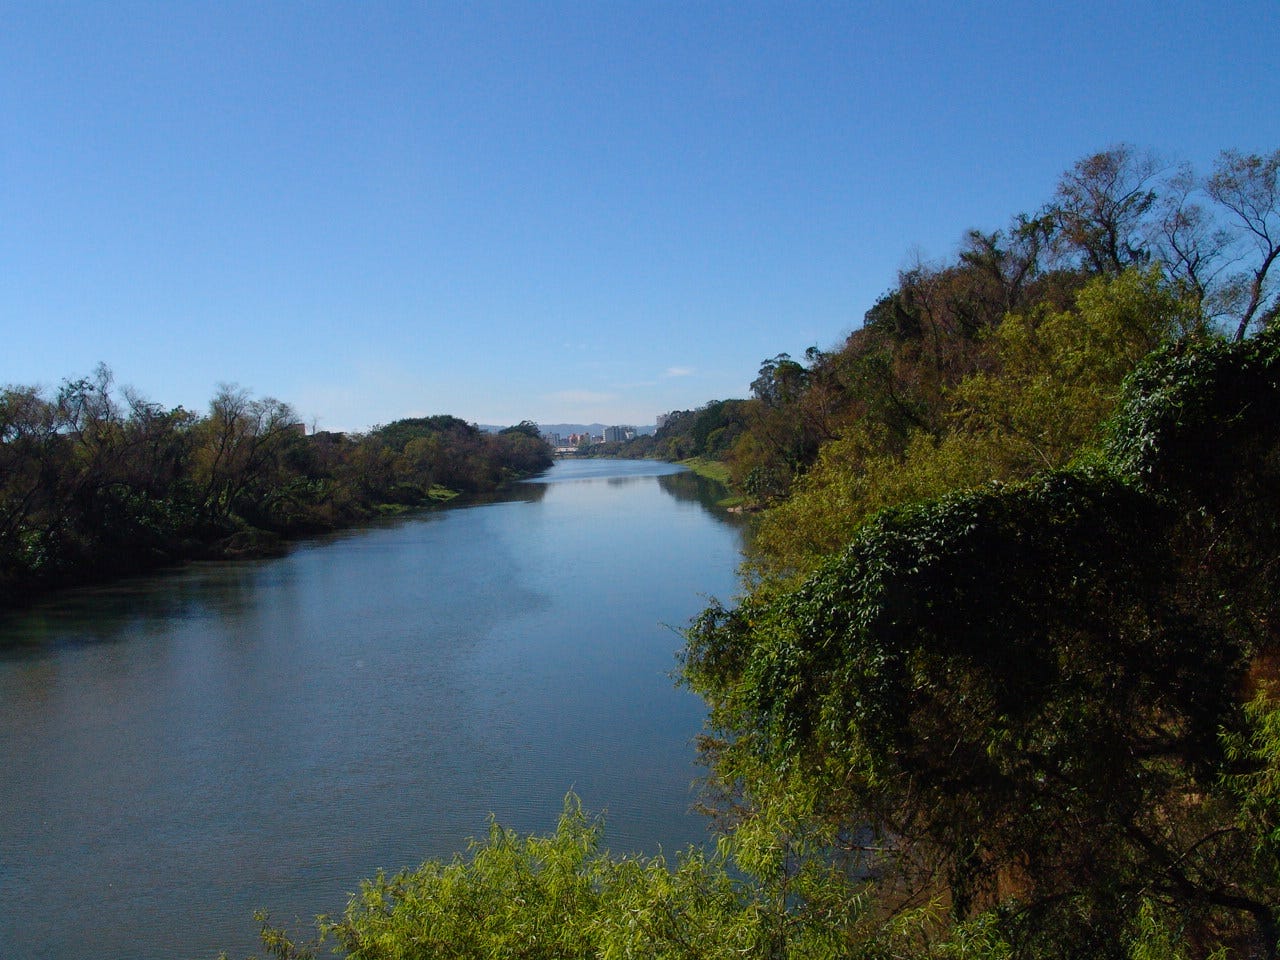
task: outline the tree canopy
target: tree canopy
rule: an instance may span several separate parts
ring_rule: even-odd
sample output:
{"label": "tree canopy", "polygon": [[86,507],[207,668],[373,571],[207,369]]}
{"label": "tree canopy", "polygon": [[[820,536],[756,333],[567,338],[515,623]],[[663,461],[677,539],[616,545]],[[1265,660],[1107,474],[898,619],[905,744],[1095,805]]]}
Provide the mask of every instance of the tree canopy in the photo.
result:
{"label": "tree canopy", "polygon": [[[372,882],[324,932],[354,955],[965,958],[1274,958],[1280,950],[1280,548],[1280,293],[1276,287],[1279,154],[1222,153],[1207,176],[1119,144],[1070,166],[1042,209],[1014,216],[1005,230],[968,232],[951,262],[910,264],[838,347],[765,359],[747,397],[674,413],[648,447],[658,456],[723,456],[737,488],[757,510],[739,599],[710,605],[688,628],[679,678],[708,703],[708,726],[699,744],[707,770],[705,805],[722,833],[714,856],[694,850],[673,867],[661,860],[611,859],[572,803],[553,838],[518,838],[496,827],[471,857]],[[278,957],[308,952],[268,931]]]}
{"label": "tree canopy", "polygon": [[[1180,341],[1154,354],[1131,379],[1102,461],[880,512],[857,529],[847,547],[795,587],[748,597],[734,610],[713,606],[691,629],[683,676],[712,707],[714,772],[728,795],[740,791],[751,817],[776,806],[814,824],[858,875],[869,876],[886,910],[941,898],[957,923],[990,911],[1019,956],[1124,956],[1145,910],[1163,909],[1187,942],[1237,944],[1266,957],[1275,955],[1280,881],[1275,858],[1275,796],[1238,789],[1278,765],[1271,699],[1247,708],[1242,683],[1256,654],[1277,649],[1274,568],[1280,540],[1273,510],[1280,445],[1280,330],[1240,343]],[[1252,754],[1230,743],[1253,742]]]}
{"label": "tree canopy", "polygon": [[257,555],[280,550],[280,538],[335,528],[366,520],[385,508],[427,503],[444,491],[485,492],[512,478],[537,473],[552,464],[551,448],[525,426],[493,436],[450,416],[401,420],[358,437],[324,432],[308,436],[291,406],[273,398],[257,398],[235,385],[220,385],[204,416],[179,408],[165,410],[130,389],[116,390],[108,367],[101,365],[90,376],[65,381],[53,397],[30,385],[0,388],[0,607],[50,587],[102,579],[194,557]]}

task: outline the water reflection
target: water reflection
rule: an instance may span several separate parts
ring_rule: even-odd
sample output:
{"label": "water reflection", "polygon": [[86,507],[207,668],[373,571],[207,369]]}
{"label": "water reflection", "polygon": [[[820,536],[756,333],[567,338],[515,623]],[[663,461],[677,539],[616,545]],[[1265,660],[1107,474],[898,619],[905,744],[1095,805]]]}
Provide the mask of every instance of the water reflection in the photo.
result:
{"label": "water reflection", "polygon": [[690,781],[698,774],[689,742],[701,727],[702,705],[669,682],[679,637],[663,625],[686,623],[708,595],[732,593],[739,539],[722,514],[702,509],[705,486],[669,465],[586,461],[561,465],[503,499],[406,517],[296,545],[283,559],[202,565],[62,596],[0,620],[0,798],[0,953],[58,960],[89,955],[152,958],[254,952],[253,908],[270,907],[278,919],[341,910],[346,893],[379,867],[394,869],[459,850],[492,811],[521,832],[551,828],[565,790],[575,787],[590,808],[610,810],[608,841],[615,850],[673,850],[703,837],[702,821],[688,815]]}
{"label": "water reflection", "polygon": [[546,495],[546,485],[519,484],[498,493],[471,496],[443,505],[376,520],[363,527],[338,531],[291,543],[284,564],[276,560],[200,561],[181,567],[130,577],[103,585],[61,591],[20,610],[0,612],[0,661],[48,656],[60,646],[113,643],[130,638],[138,625],[174,620],[245,616],[265,591],[289,576],[288,556],[320,547],[333,547],[362,539],[373,533],[440,521],[443,512],[503,503],[539,503]]}
{"label": "water reflection", "polygon": [[686,467],[661,461],[596,459],[589,458],[577,459],[570,458],[558,461],[552,469],[543,475],[525,482],[532,485],[563,483],[600,479],[622,483],[645,478],[687,472]]}
{"label": "water reflection", "polygon": [[264,566],[272,561],[241,561],[217,564],[204,563],[96,587],[66,591],[38,602],[33,607],[0,615],[0,659],[52,654],[62,644],[111,644],[129,637],[137,626],[177,619],[183,620],[232,615],[245,611],[260,583]]}
{"label": "water reflection", "polygon": [[740,524],[741,520],[740,515],[732,513],[720,506],[720,502],[727,494],[726,488],[720,483],[690,471],[678,472],[657,477],[659,487],[678,501],[697,504],[707,510],[710,514],[727,523]]}

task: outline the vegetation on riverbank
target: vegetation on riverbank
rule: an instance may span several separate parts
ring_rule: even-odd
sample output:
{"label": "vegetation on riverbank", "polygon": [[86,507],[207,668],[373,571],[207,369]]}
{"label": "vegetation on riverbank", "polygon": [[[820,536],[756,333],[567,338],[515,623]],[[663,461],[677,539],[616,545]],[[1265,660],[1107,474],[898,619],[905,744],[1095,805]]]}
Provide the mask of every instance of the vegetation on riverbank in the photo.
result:
{"label": "vegetation on riverbank", "polygon": [[[1193,180],[1161,181],[1157,167],[1125,147],[1080,161],[1039,216],[1017,218],[1007,234],[969,234],[957,263],[907,270],[839,351],[766,361],[755,384],[751,424],[729,455],[738,484],[767,505],[750,545],[748,595],[732,608],[713,605],[689,631],[683,679],[709,702],[712,725],[703,745],[724,819],[736,839],[778,844],[780,877],[813,861],[863,880],[859,901],[878,921],[843,955],[1275,957],[1280,900],[1280,702],[1276,685],[1280,469],[1280,296],[1266,274],[1280,253],[1280,152],[1263,159],[1225,153],[1193,206]],[[928,914],[910,947],[890,948],[896,922]]]}
{"label": "vegetation on riverbank", "polygon": [[[723,830],[715,858],[693,852],[681,865],[605,858],[572,815],[553,839],[522,841],[498,831],[468,859],[373,883],[323,932],[356,957],[624,957],[1107,958],[1276,957],[1280,946],[1280,563],[1280,297],[1272,268],[1280,256],[1280,151],[1263,157],[1227,152],[1202,180],[1122,146],[1082,160],[1065,173],[1051,202],[999,232],[969,232],[955,261],[908,268],[839,349],[766,360],[747,400],[719,401],[674,415],[652,441],[655,456],[725,458],[738,491],[762,508],[737,605],[712,604],[690,627],[680,677],[708,703],[708,807]],[[269,931],[267,943],[280,958],[308,954]]]}
{"label": "vegetation on riverbank", "polygon": [[682,465],[687,467],[699,475],[723,484],[728,484],[730,477],[730,472],[727,465],[721,461],[712,460],[702,457],[693,457],[677,461]]}
{"label": "vegetation on riverbank", "polygon": [[713,460],[702,457],[691,457],[676,462],[689,468],[692,472],[717,484],[726,491],[727,495],[717,500],[717,506],[736,512],[742,509],[743,498],[735,493],[731,492],[731,480],[728,465],[722,461]]}
{"label": "vegetation on riverbank", "polygon": [[256,399],[236,387],[221,387],[204,417],[179,408],[165,410],[128,389],[116,392],[108,369],[100,366],[92,376],[65,382],[53,397],[34,387],[10,386],[0,390],[0,606],[24,601],[47,589],[106,579],[195,558],[261,556],[279,552],[285,539],[356,524],[380,514],[441,502],[460,493],[483,492],[550,467],[553,453],[530,422],[491,435],[450,415],[401,420],[356,436],[327,432],[307,435],[290,406],[270,398]]}
{"label": "vegetation on riverbank", "polygon": [[940,906],[930,935],[945,944],[975,921],[999,937],[1001,952],[1017,956],[1127,956],[1159,946],[1163,956],[1275,956],[1280,898],[1280,708],[1273,668],[1280,599],[1275,498],[1280,482],[1280,330],[1232,345],[1210,337],[1172,343],[1138,366],[1096,454],[1021,482],[988,485],[877,513],[856,529],[846,546],[802,579],[758,590],[733,610],[711,607],[691,630],[683,676],[711,705],[713,733],[705,747],[739,836],[763,831],[785,846],[789,864],[813,857],[867,879],[862,893],[890,918],[925,903]]}
{"label": "vegetation on riverbank", "polygon": [[[1273,676],[1280,584],[1274,499],[1280,483],[1280,329],[1234,344],[1209,336],[1173,342],[1143,361],[1128,383],[1095,455],[1020,483],[994,484],[879,512],[809,576],[754,592],[733,609],[713,604],[690,629],[682,676],[711,706],[711,729],[703,744],[717,792],[709,801],[726,832],[713,855],[692,851],[677,861],[609,857],[572,800],[555,836],[523,839],[497,828],[468,857],[369,882],[340,919],[321,921],[322,936],[352,957],[915,957],[1274,957],[1280,896],[1280,707]],[[268,928],[263,939],[277,957],[310,957],[316,949]]]}

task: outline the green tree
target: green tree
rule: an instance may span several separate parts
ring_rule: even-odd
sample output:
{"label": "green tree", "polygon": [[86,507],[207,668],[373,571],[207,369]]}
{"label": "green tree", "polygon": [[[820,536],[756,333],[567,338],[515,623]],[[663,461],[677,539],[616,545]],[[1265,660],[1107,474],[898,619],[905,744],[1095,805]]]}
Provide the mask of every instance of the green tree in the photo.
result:
{"label": "green tree", "polygon": [[914,427],[901,442],[902,421],[887,410],[887,422],[869,412],[821,448],[816,463],[796,486],[791,497],[763,516],[751,545],[751,568],[764,576],[783,576],[812,569],[822,558],[842,548],[860,524],[877,510],[939,496],[950,490],[971,489],[988,482],[1027,479],[1038,471],[1064,466],[1085,449],[1100,443],[1102,422],[1115,410],[1124,379],[1147,353],[1161,343],[1197,329],[1198,318],[1153,267],[1093,278],[1079,290],[1070,309],[1058,310],[1046,306],[1008,315],[984,337],[985,368],[962,379],[938,401],[933,428]]}
{"label": "green tree", "polygon": [[264,924],[263,939],[271,954],[281,959],[313,957],[326,940],[348,955],[363,960],[487,960],[494,957],[620,960],[642,957],[666,960],[739,960],[743,957],[801,959],[835,956],[850,945],[854,922],[861,917],[849,884],[830,874],[821,892],[815,884],[810,902],[831,908],[826,914],[762,900],[758,886],[730,866],[728,841],[714,855],[692,848],[670,863],[663,857],[612,857],[600,847],[602,824],[585,816],[576,798],[570,795],[553,835],[523,837],[492,822],[487,839],[472,844],[469,855],[434,862],[391,876],[380,874],[352,897],[342,918],[320,918],[320,941],[295,944],[286,933]]}
{"label": "green tree", "polygon": [[300,437],[296,414],[290,406],[273,398],[253,399],[247,390],[223,383],[210,403],[209,415],[197,426],[197,445],[193,460],[193,478],[197,487],[201,511],[207,523],[214,526],[224,526],[237,511],[251,506],[267,488],[281,480],[282,458],[286,449]]}
{"label": "green tree", "polygon": [[1236,943],[1260,956],[1275,956],[1280,875],[1275,868],[1274,707],[1244,710],[1238,694],[1247,662],[1276,648],[1275,557],[1280,538],[1274,515],[1280,393],[1280,340],[1269,332],[1242,344],[1182,341],[1143,363],[1133,377],[1107,450],[1114,466],[1052,471],[1028,482],[980,489],[878,514],[856,530],[848,547],[796,586],[755,592],[730,611],[713,605],[691,629],[683,676],[708,701],[716,734],[705,743],[718,781],[744,823],[818,832],[853,871],[874,877],[879,909],[892,913],[936,900],[947,905],[955,923],[978,922],[987,912],[1018,956],[1125,956],[1138,945]]}
{"label": "green tree", "polygon": [[1158,345],[1199,330],[1199,318],[1164,281],[1160,270],[1151,268],[1095,278],[1078,292],[1073,310],[1062,311],[1040,308],[1025,314],[1010,314],[992,334],[996,370],[967,377],[957,388],[952,413],[959,434],[987,437],[1003,450],[1002,463],[994,464],[990,479],[1024,478],[1038,470],[1062,466],[1089,442],[1098,440],[1098,427],[1114,411],[1124,379]]}
{"label": "green tree", "polygon": [[505,435],[516,434],[522,434],[530,439],[537,440],[541,440],[541,432],[537,424],[531,421],[525,420],[513,426],[503,429],[500,433]]}

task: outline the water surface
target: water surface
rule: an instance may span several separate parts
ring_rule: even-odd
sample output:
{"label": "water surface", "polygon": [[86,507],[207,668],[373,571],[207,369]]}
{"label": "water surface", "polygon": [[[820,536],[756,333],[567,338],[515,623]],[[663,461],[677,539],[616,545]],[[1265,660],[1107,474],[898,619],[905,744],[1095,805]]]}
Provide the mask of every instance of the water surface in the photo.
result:
{"label": "water surface", "polygon": [[593,810],[607,812],[606,842],[613,851],[669,851],[705,839],[704,823],[688,811],[696,769],[691,742],[702,724],[702,704],[670,682],[681,627],[713,596],[731,597],[741,539],[732,518],[712,506],[713,487],[692,474],[658,462],[562,461],[549,474],[494,502],[436,511],[296,546],[281,560],[210,564],[65,595],[0,620],[0,956],[31,958],[148,958],[242,956],[257,949],[252,910],[266,907],[279,922],[340,910],[360,879],[463,849],[467,837],[484,835],[488,813],[522,832],[550,830],[570,788]]}

